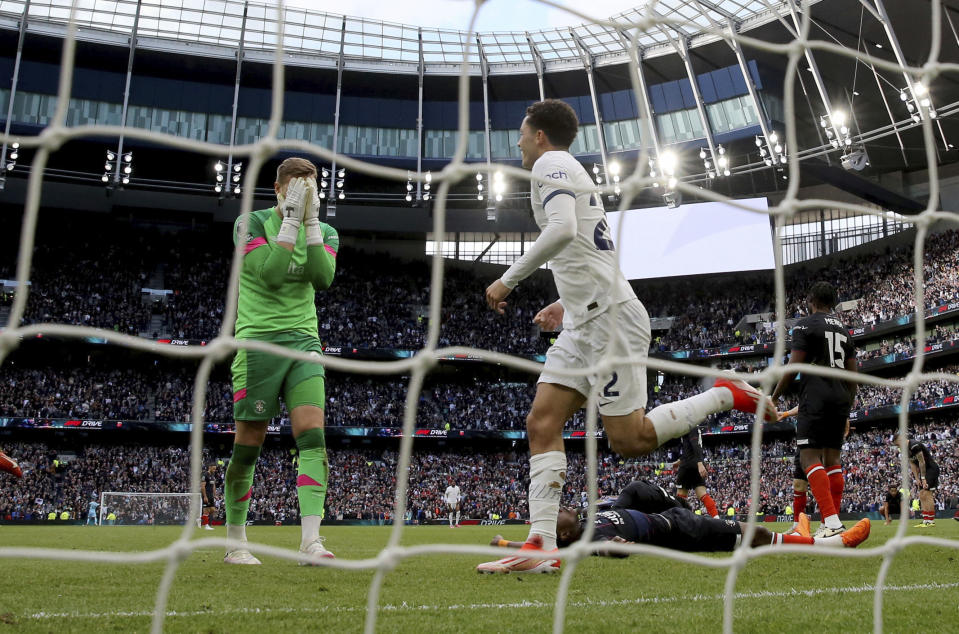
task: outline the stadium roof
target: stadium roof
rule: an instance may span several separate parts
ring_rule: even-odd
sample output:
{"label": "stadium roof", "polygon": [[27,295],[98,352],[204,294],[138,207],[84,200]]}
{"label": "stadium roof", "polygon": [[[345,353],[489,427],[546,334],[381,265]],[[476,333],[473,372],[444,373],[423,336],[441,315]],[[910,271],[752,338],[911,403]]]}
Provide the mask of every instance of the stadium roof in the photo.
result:
{"label": "stadium roof", "polygon": [[[460,64],[466,52],[471,63],[479,64],[481,55],[490,66],[508,65],[581,63],[584,52],[601,62],[615,63],[624,61],[628,51],[622,31],[612,26],[613,21],[627,30],[654,14],[666,23],[639,32],[638,45],[649,55],[672,53],[670,37],[682,36],[693,46],[720,39],[714,31],[728,28],[729,19],[744,29],[778,19],[790,10],[785,0],[639,0],[638,6],[608,19],[609,24],[582,24],[578,26],[519,32],[480,32],[472,36],[466,31],[413,26],[286,6],[283,46],[288,53],[337,58],[342,50],[345,59],[416,65],[422,60],[426,66]],[[237,48],[242,40],[246,49],[272,50],[276,44],[280,12],[275,4],[234,0],[142,0],[137,37],[216,45]],[[79,0],[76,22],[80,28],[129,35],[133,29],[138,3],[134,0]],[[68,23],[72,0],[30,0],[29,20],[64,24]],[[26,0],[0,0],[0,16],[22,16]],[[244,26],[244,9],[248,15]]]}

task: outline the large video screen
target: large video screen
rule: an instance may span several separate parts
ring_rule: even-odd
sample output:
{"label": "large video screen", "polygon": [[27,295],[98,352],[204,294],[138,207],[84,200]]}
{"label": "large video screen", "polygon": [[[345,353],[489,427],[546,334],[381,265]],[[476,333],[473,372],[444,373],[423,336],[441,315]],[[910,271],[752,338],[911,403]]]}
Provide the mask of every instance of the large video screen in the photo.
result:
{"label": "large video screen", "polygon": [[[656,208],[606,212],[614,243],[620,255],[620,266],[628,279],[643,279],[741,271],[769,270],[774,268],[772,231],[768,215],[745,210],[726,203],[706,202],[681,205],[676,209]],[[739,205],[762,211],[768,210],[767,198],[736,200]]]}

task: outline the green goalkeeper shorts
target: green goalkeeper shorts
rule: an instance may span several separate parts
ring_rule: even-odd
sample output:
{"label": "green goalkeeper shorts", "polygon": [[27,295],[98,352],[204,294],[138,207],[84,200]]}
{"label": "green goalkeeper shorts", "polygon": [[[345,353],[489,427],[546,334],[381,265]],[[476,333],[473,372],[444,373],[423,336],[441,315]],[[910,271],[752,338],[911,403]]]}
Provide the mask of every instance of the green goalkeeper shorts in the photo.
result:
{"label": "green goalkeeper shorts", "polygon": [[[234,419],[245,421],[267,421],[279,415],[279,398],[282,392],[288,411],[299,405],[312,405],[323,408],[325,400],[324,368],[321,364],[295,360],[256,350],[239,349],[231,366],[233,387]],[[272,335],[258,337],[257,340],[279,345],[293,350],[309,352],[318,357],[322,355],[322,345],[318,338],[305,333],[283,332]]]}

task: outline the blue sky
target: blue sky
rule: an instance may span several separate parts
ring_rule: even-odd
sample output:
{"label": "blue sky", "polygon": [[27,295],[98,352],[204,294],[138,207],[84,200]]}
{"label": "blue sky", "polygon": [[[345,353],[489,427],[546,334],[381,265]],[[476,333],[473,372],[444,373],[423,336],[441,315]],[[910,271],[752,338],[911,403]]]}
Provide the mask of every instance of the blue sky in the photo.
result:
{"label": "blue sky", "polygon": [[[337,0],[337,2],[309,0],[287,0],[287,4],[308,7],[327,12],[372,18],[418,26],[435,27],[466,30],[475,4],[470,0]],[[530,0],[486,0],[481,9],[477,29],[483,31],[522,31],[581,24],[582,19],[565,11]],[[573,2],[560,0],[560,4],[576,7],[580,10],[601,18],[606,18],[630,8],[645,4],[645,0],[593,0]]]}

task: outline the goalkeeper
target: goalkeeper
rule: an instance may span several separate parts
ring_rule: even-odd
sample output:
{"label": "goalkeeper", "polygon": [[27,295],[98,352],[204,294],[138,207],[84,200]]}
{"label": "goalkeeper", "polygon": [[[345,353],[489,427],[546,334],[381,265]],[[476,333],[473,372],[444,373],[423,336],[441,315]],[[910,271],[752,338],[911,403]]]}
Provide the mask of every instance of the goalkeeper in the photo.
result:
{"label": "goalkeeper", "polygon": [[[318,357],[323,353],[319,337],[314,293],[329,288],[333,279],[339,240],[336,230],[320,221],[316,166],[304,158],[288,158],[279,165],[274,186],[279,204],[237,219],[234,229],[234,240],[243,244],[235,338],[242,340],[264,341]],[[232,457],[226,470],[224,492],[228,538],[246,542],[245,526],[252,493],[254,468],[266,435],[268,422],[279,414],[279,396],[283,397],[291,419],[293,435],[299,452],[297,490],[301,519],[301,551],[315,560],[334,557],[324,546],[319,531],[327,487],[328,466],[324,430],[325,373],[321,364],[289,359],[258,351],[239,349],[232,364],[236,433]],[[244,546],[227,552],[224,561],[233,564],[261,564]]]}

